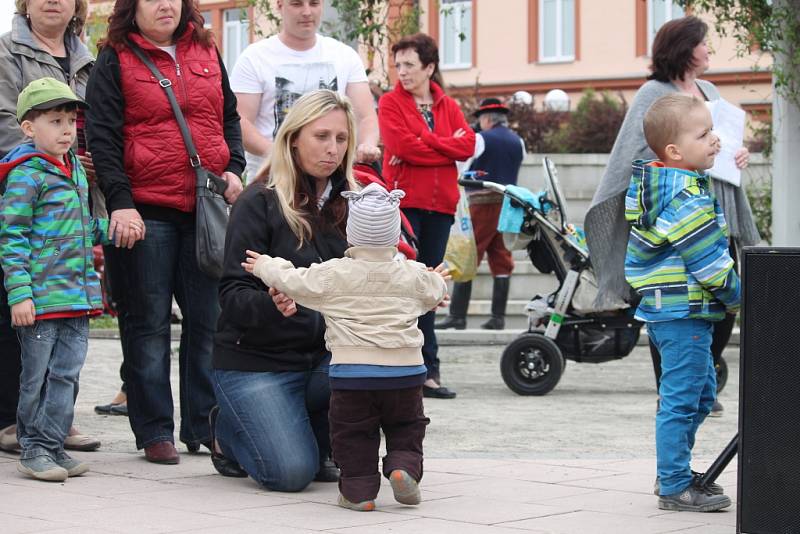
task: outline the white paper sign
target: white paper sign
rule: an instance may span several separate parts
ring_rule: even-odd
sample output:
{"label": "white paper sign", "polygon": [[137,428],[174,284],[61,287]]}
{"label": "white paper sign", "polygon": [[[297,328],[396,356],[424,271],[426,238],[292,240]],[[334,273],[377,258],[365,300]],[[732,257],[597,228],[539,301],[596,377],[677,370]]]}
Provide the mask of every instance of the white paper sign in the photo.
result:
{"label": "white paper sign", "polygon": [[712,115],[713,127],[713,132],[720,138],[721,150],[717,156],[713,167],[707,170],[713,177],[730,183],[740,188],[741,183],[741,170],[736,167],[734,155],[743,145],[746,112],[721,98],[706,103]]}

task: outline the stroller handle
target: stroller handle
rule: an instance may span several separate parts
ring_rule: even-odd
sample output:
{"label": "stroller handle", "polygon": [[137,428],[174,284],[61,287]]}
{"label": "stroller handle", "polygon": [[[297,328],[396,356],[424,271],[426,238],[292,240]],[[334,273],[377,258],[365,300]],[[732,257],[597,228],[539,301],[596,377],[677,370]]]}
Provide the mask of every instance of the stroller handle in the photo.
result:
{"label": "stroller handle", "polygon": [[491,190],[499,193],[504,194],[506,189],[504,185],[489,181],[472,179],[468,178],[461,178],[457,180],[459,185]]}

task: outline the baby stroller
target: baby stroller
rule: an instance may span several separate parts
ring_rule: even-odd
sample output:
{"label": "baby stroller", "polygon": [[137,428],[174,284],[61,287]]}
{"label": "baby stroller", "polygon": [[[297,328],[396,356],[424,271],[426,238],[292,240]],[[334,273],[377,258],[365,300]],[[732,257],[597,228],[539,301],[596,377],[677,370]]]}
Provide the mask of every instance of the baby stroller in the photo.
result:
{"label": "baby stroller", "polygon": [[537,295],[526,305],[528,329],[505,348],[501,361],[501,371],[504,382],[514,392],[521,395],[543,395],[551,391],[559,381],[568,359],[578,362],[599,363],[622,358],[630,354],[639,339],[641,324],[633,318],[633,308],[598,310],[593,308],[597,287],[582,229],[567,223],[566,206],[559,186],[555,165],[546,157],[543,162],[546,188],[536,194],[517,186],[506,186],[492,182],[475,179],[480,173],[466,172],[459,184],[493,190],[505,196],[498,229],[503,230],[506,243],[510,249],[525,249],[533,265],[542,273],[555,273],[560,284],[556,291],[547,296]]}

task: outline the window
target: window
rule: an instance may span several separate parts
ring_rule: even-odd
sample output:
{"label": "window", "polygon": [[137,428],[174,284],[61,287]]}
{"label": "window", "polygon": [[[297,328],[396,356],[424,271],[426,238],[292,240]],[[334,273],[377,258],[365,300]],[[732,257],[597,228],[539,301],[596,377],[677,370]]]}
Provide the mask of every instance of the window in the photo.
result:
{"label": "window", "polygon": [[212,11],[202,11],[201,14],[203,18],[204,22],[204,26],[203,24],[204,29],[211,30],[213,26],[213,18],[212,20],[213,15]]}
{"label": "window", "polygon": [[227,72],[232,70],[235,63],[241,53],[249,45],[249,23],[246,10],[242,8],[225,9],[223,16],[223,58]]}
{"label": "window", "polygon": [[648,45],[647,50],[649,56],[651,52],[653,39],[660,28],[663,24],[671,20],[684,16],[684,9],[671,0],[647,0],[647,41]]}
{"label": "window", "polygon": [[539,62],[558,62],[575,60],[576,26],[576,0],[539,0]]}
{"label": "window", "polygon": [[472,67],[472,49],[473,45],[472,24],[473,13],[472,0],[441,0],[439,23],[440,31],[440,43],[441,65],[442,69],[467,68]]}

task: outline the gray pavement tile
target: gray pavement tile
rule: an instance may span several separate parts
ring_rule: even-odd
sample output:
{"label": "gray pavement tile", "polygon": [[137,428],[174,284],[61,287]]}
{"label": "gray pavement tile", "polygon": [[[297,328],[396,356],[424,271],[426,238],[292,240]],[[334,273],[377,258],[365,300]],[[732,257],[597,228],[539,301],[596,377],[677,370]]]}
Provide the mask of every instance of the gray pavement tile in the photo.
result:
{"label": "gray pavement tile", "polygon": [[429,466],[429,462],[426,458],[425,465],[425,470],[422,483],[426,487],[432,487],[444,484],[449,484],[459,482],[464,482],[472,480],[478,480],[482,477],[464,474],[443,472],[443,471],[434,470]]}
{"label": "gray pavement tile", "polygon": [[115,498],[123,495],[167,490],[171,488],[183,487],[168,481],[159,481],[116,475],[108,475],[91,471],[85,475],[80,477],[69,479],[67,483],[63,485],[63,492],[100,497]]}
{"label": "gray pavement tile", "polygon": [[736,530],[735,525],[714,525],[708,524],[692,528],[676,531],[682,534],[735,534]]}
{"label": "gray pavement tile", "polygon": [[313,530],[333,529],[369,525],[378,525],[408,520],[409,516],[377,510],[373,512],[357,512],[345,509],[332,504],[305,502],[304,503],[215,513],[216,516],[255,522],[264,525],[290,526],[297,528]]}
{"label": "gray pavement tile", "polygon": [[223,527],[215,527],[196,529],[192,529],[185,531],[176,531],[179,532],[190,532],[193,534],[317,534],[323,531],[317,530],[300,529],[290,527],[249,523],[242,523],[238,525],[227,525]]}
{"label": "gray pavement tile", "polygon": [[174,486],[170,489],[162,491],[149,491],[142,493],[130,494],[118,496],[116,500],[122,503],[137,503],[144,504],[158,502],[162,507],[193,512],[204,512],[209,513],[293,504],[301,502],[290,498],[288,494],[256,492],[247,492],[245,487],[242,491],[223,490],[212,487],[201,487],[197,488]]}
{"label": "gray pavement tile", "polygon": [[615,471],[604,470],[593,468],[583,468],[558,465],[552,465],[536,462],[527,462],[519,461],[497,466],[475,470],[474,473],[479,475],[547,483],[558,483],[580,481],[589,479],[614,475]]}
{"label": "gray pavement tile", "polygon": [[144,453],[136,455],[130,455],[112,461],[90,462],[92,471],[109,475],[129,476],[135,478],[142,478],[152,480],[175,480],[206,475],[216,474],[208,455],[196,455],[182,454],[180,458],[180,464],[174,465],[164,465],[147,462],[144,457]]}
{"label": "gray pavement tile", "polygon": [[[428,518],[420,518],[401,522],[397,522],[385,525],[374,525],[331,530],[335,534],[424,534],[433,533],[440,534],[525,534],[518,529],[484,525],[477,525],[468,523]],[[524,532],[533,532],[529,529]],[[546,531],[537,531],[543,533]]]}
{"label": "gray pavement tile", "polygon": [[606,512],[613,510],[613,514],[619,514],[648,517],[664,513],[657,506],[658,498],[651,493],[647,494],[618,491],[596,491],[592,493],[561,497],[537,501],[542,504],[554,505],[569,508],[600,512]]}
{"label": "gray pavement tile", "polygon": [[566,513],[576,509],[552,505],[530,504],[493,499],[465,496],[434,501],[424,502],[419,507],[409,507],[401,511],[403,514],[469,523],[489,525],[545,516],[549,515]]}
{"label": "gray pavement tile", "polygon": [[115,534],[113,530],[109,530],[96,527],[92,526],[80,526],[76,527],[58,528],[54,530],[47,530],[45,534]]}
{"label": "gray pavement tile", "polygon": [[679,522],[684,521],[690,523],[695,523],[698,519],[698,515],[705,524],[735,527],[736,523],[736,505],[734,501],[732,506],[724,510],[717,513],[707,513],[699,514],[695,513],[659,511],[664,513],[657,517],[662,517]]}
{"label": "gray pavement tile", "polygon": [[[629,515],[581,510],[569,513],[519,521],[497,525],[512,528],[539,530],[553,534],[655,534],[671,532],[680,532],[686,529],[698,527],[704,524],[700,517],[696,523],[681,522],[661,517],[645,518]],[[705,514],[692,514],[700,516]]]}
{"label": "gray pavement tile", "polygon": [[504,500],[523,503],[537,503],[561,497],[565,497],[597,492],[597,490],[558,484],[552,484],[503,478],[483,477],[477,480],[438,485],[433,488],[438,492],[447,493],[449,492],[460,495],[484,497],[495,500]]}
{"label": "gray pavement tile", "polygon": [[11,534],[22,534],[46,532],[70,526],[62,522],[51,521],[17,515],[8,513],[0,512],[0,532]]}
{"label": "gray pavement tile", "polygon": [[205,528],[217,527],[221,528],[229,526],[236,527],[240,526],[244,522],[234,518],[227,518],[207,513],[189,512],[166,507],[159,503],[152,502],[147,504],[140,504],[110,507],[104,509],[85,511],[67,518],[68,522],[77,526],[93,526],[98,525],[113,532],[139,534],[146,532],[177,532]]}

